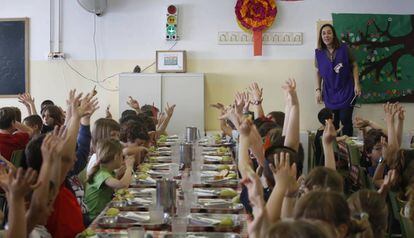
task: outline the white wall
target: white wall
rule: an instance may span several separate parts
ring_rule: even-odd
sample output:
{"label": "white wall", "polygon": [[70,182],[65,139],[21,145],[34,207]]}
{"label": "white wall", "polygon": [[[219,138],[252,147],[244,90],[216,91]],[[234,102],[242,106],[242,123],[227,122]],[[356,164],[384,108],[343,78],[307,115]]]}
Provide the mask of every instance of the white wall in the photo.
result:
{"label": "white wall", "polygon": [[[217,45],[217,31],[240,31],[235,19],[234,10],[235,1],[223,0],[196,1],[192,0],[179,0],[175,1],[165,0],[109,0],[108,12],[102,17],[97,17],[97,33],[98,53],[100,59],[153,59],[155,50],[168,48],[171,44],[164,40],[164,30],[166,7],[171,3],[178,5],[180,16],[179,20],[182,39],[175,48],[190,50],[191,57],[199,58],[236,59],[252,58],[251,46],[239,46]],[[304,32],[304,46],[264,46],[264,57],[256,58],[260,60],[269,58],[276,59],[307,59],[313,57],[313,49],[316,43],[316,37],[315,22],[319,19],[331,19],[331,13],[365,13],[410,14],[414,13],[414,4],[412,0],[305,0],[301,2],[277,2],[278,12],[276,20],[270,31],[291,31]],[[49,0],[0,0],[0,18],[29,16],[31,20],[30,36],[31,44],[30,56],[32,60],[45,60],[49,49]],[[93,15],[84,10],[74,1],[63,1],[63,49],[72,59],[81,60],[90,60],[94,58],[92,41],[93,33]]]}
{"label": "white wall", "polygon": [[[257,72],[252,72],[250,81],[254,80],[277,89],[285,77],[294,76],[304,87],[301,102],[303,102],[301,123],[302,129],[314,128],[318,123],[313,119],[318,108],[313,102],[313,85],[309,81],[313,80],[312,60],[316,43],[316,20],[331,19],[331,13],[371,13],[414,14],[414,4],[412,0],[305,0],[301,2],[277,2],[278,12],[276,21],[269,31],[288,32],[304,32],[304,44],[300,46],[285,46],[265,45],[263,49],[264,57],[252,57],[252,46],[217,45],[217,31],[240,31],[234,15],[234,6],[236,1],[222,0],[197,1],[193,0],[110,0],[107,14],[96,18],[97,24],[96,38],[98,51],[99,74],[101,78],[119,72],[130,71],[136,63],[142,66],[148,65],[154,61],[156,50],[168,49],[172,43],[164,41],[164,30],[166,7],[170,4],[178,5],[180,14],[179,27],[181,38],[174,49],[188,50],[189,69],[206,73],[207,89],[219,89],[221,83],[215,79],[223,76],[227,81],[229,94],[233,94],[235,90],[246,87],[246,80],[239,81],[240,69],[232,62],[240,60],[241,65],[252,65]],[[69,89],[75,87],[82,91],[90,90],[94,84],[82,78],[67,67],[64,62],[47,62],[47,56],[49,49],[49,0],[0,0],[0,18],[15,17],[30,17],[30,75],[31,93],[35,96],[38,103],[47,98],[52,98],[61,105]],[[63,0],[63,50],[71,64],[90,79],[95,76],[93,37],[93,28],[94,16],[81,8],[75,0]],[[114,115],[118,114],[118,93],[100,89],[99,93],[102,109],[108,104],[112,104]],[[365,105],[359,115],[382,117],[379,105]],[[227,99],[232,96],[216,95],[206,91],[206,104],[221,99]],[[279,102],[265,104],[267,110],[279,108],[282,98],[279,94],[271,97]],[[276,70],[265,63],[277,61],[293,66]],[[107,80],[104,85],[109,88],[117,88],[117,77]],[[17,105],[16,99],[0,99],[0,105]],[[409,119],[414,119],[414,109],[412,104],[406,104]],[[217,116],[208,109],[206,119],[212,120]],[[218,123],[214,122],[206,128],[214,129],[218,128]],[[234,66],[217,70],[216,67],[229,64]],[[154,72],[155,68],[151,68],[146,72]],[[218,71],[221,75],[213,75]]]}

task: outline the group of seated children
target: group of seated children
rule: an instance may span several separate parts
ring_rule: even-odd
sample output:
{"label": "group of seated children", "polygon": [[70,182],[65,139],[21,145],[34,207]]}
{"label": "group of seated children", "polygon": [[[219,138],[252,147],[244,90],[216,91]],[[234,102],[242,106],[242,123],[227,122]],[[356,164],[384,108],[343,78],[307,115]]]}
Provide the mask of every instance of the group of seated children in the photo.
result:
{"label": "group of seated children", "polygon": [[[376,122],[356,117],[353,123],[364,135],[361,165],[368,176],[372,178],[374,188],[362,188],[351,192],[346,185],[346,174],[337,172],[338,164],[333,144],[347,137],[338,137],[339,128],[334,128],[332,111],[323,108],[317,115],[322,125],[317,132],[315,160],[316,167],[304,173],[304,151],[299,139],[299,121],[300,110],[295,79],[289,79],[281,86],[285,97],[285,111],[271,111],[266,115],[262,107],[263,91],[257,83],[252,83],[247,92],[237,92],[233,103],[229,107],[219,103],[212,105],[220,111],[220,127],[224,136],[230,136],[237,143],[237,167],[241,178],[242,188],[240,199],[250,217],[248,232],[250,237],[349,237],[357,235],[363,237],[382,237],[393,232],[388,221],[390,214],[386,198],[390,190],[398,191],[406,196],[408,208],[414,205],[413,160],[413,151],[400,149],[404,118],[404,108],[398,103],[384,105],[386,128],[381,128]],[[156,107],[149,105],[140,106],[131,96],[127,102],[132,109],[123,112],[119,121],[113,120],[108,106],[106,116],[96,119],[91,133],[90,124],[91,117],[99,107],[95,90],[84,95],[73,90],[69,94],[65,111],[48,99],[41,104],[41,116],[37,115],[34,100],[29,94],[20,95],[19,100],[27,109],[29,115],[21,121],[21,112],[15,107],[0,107],[0,185],[4,192],[2,200],[6,237],[74,237],[85,229],[100,213],[112,198],[115,189],[128,187],[131,182],[133,170],[145,157],[149,147],[164,133],[176,107],[167,105],[164,113],[160,113]],[[408,217],[414,218],[414,208],[407,209]]]}
{"label": "group of seated children", "polygon": [[158,137],[164,133],[176,107],[167,105],[164,113],[159,113],[156,107],[149,105],[140,106],[136,100],[130,97],[128,103],[132,109],[123,112],[119,122],[113,119],[108,107],[106,115],[96,120],[91,134],[90,123],[91,117],[99,107],[95,89],[86,95],[70,90],[65,111],[48,99],[41,104],[41,116],[37,115],[34,100],[29,94],[19,95],[19,101],[27,107],[28,115],[22,122],[20,109],[13,107],[0,107],[0,185],[3,190],[1,204],[3,209],[4,237],[74,237],[83,231],[104,208],[112,198],[115,189],[128,187],[131,182],[133,168],[141,162],[149,146],[153,145]]}
{"label": "group of seated children", "polygon": [[[249,237],[384,237],[388,234],[402,233],[389,225],[391,213],[387,196],[391,190],[407,196],[408,217],[414,220],[414,207],[410,208],[414,203],[414,181],[411,176],[414,172],[413,151],[401,149],[401,141],[405,109],[398,103],[384,103],[386,128],[381,128],[376,122],[356,117],[353,124],[364,133],[364,147],[362,148],[361,167],[373,183],[372,187],[362,187],[352,191],[346,185],[350,171],[337,172],[339,159],[334,150],[334,144],[339,141],[348,141],[347,137],[338,136],[341,128],[335,128],[333,114],[329,109],[324,108],[318,114],[318,118],[322,125],[317,131],[315,161],[316,167],[310,169],[306,174],[302,173],[304,165],[304,152],[299,140],[299,104],[295,79],[289,79],[281,86],[285,96],[285,111],[265,114],[262,107],[263,91],[256,83],[252,84],[247,92],[236,92],[234,103],[226,107],[220,103],[211,105],[220,110],[220,126],[224,134],[238,141],[238,167],[242,180],[241,201],[250,215],[248,227]],[[249,112],[249,106],[253,107],[255,120]]]}

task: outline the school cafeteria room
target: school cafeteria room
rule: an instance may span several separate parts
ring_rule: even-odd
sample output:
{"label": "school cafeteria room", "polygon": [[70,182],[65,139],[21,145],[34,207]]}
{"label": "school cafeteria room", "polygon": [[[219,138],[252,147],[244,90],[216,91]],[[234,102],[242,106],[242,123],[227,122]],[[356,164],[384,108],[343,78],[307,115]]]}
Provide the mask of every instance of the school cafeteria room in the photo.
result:
{"label": "school cafeteria room", "polygon": [[256,238],[372,238],[414,238],[414,2],[409,0],[132,0],[0,0],[0,237],[11,238]]}

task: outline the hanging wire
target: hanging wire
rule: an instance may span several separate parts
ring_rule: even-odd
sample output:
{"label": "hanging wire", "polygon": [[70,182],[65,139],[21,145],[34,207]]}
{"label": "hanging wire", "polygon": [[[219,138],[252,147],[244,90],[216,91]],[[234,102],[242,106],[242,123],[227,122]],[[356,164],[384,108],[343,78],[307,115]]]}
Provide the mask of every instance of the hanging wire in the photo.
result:
{"label": "hanging wire", "polygon": [[[96,84],[103,89],[108,91],[115,92],[120,90],[118,89],[112,89],[105,87],[105,86],[101,84],[105,82],[109,79],[119,75],[121,72],[106,77],[100,81],[99,78],[99,72],[98,57],[97,52],[96,33],[97,29],[96,14],[92,14],[94,15],[93,39],[94,53],[95,73],[95,80],[89,78],[85,76],[76,69],[64,58],[63,57],[64,61],[69,68],[76,73],[81,77]],[[151,64],[145,67],[141,72],[143,72],[154,65],[157,61],[155,59]],[[177,45],[178,41],[173,42],[175,43],[167,50],[171,50]]]}

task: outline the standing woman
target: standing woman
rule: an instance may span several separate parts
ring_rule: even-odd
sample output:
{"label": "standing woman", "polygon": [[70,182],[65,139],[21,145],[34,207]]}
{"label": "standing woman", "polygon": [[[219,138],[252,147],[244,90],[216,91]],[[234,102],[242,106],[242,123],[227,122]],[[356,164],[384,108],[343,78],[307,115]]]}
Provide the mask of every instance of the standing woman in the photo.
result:
{"label": "standing woman", "polygon": [[334,125],[338,130],[340,120],[343,126],[342,131],[344,135],[352,136],[353,132],[352,118],[353,108],[355,101],[355,97],[361,95],[361,90],[359,82],[358,68],[357,64],[352,56],[348,47],[346,44],[341,44],[338,39],[335,30],[331,24],[325,24],[320,28],[318,43],[318,47],[315,51],[315,64],[317,71],[316,99],[319,104],[323,101],[326,108],[330,109],[334,114]]}

